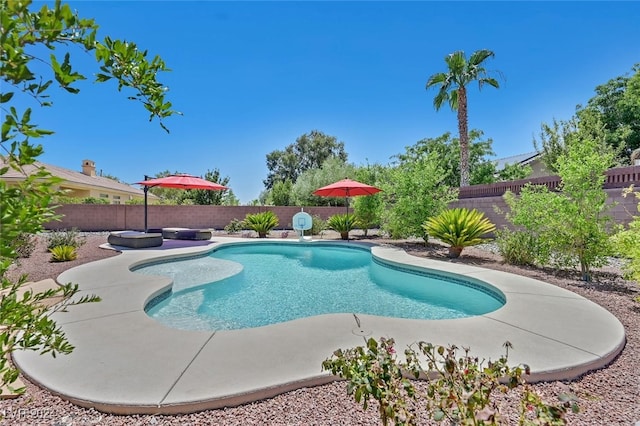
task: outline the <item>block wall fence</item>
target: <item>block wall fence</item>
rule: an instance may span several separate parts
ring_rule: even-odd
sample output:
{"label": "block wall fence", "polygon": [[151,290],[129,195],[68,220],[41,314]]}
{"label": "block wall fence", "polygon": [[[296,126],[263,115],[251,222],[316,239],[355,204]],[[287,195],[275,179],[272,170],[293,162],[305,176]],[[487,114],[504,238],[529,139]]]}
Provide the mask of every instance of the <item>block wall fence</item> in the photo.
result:
{"label": "block wall fence", "polygon": [[[147,222],[150,229],[155,228],[180,227],[189,228],[211,228],[221,230],[234,219],[243,220],[247,214],[259,213],[268,210],[272,211],[278,216],[280,224],[276,229],[292,229],[291,221],[294,215],[301,211],[301,207],[289,206],[225,206],[203,205],[149,205]],[[56,209],[57,213],[63,215],[62,220],[45,223],[45,229],[51,230],[76,228],[82,231],[144,230],[144,205],[138,205],[70,204],[61,206]],[[317,215],[325,220],[333,214],[345,214],[345,207],[304,207],[304,211],[312,215]]]}
{"label": "block wall fence", "polygon": [[[222,229],[234,219],[242,220],[247,214],[271,210],[278,216],[280,223],[279,229],[292,229],[291,221],[294,214],[301,211],[300,207],[290,206],[211,206],[189,205],[184,206],[166,205],[149,205],[148,210],[148,228],[174,227]],[[144,230],[144,205],[102,205],[80,204],[77,205],[61,205],[56,212],[63,215],[62,220],[46,223],[44,228],[50,230],[75,228],[84,231]],[[458,199],[449,206],[473,208],[483,212],[499,228],[509,225],[502,214],[496,212],[496,208],[503,212],[509,210],[501,196],[508,190],[517,194],[525,184],[530,183],[545,185],[553,190],[559,185],[560,179],[556,176],[538,178],[487,185],[477,185],[461,188]],[[623,188],[634,184],[636,188],[640,188],[640,165],[607,170],[604,188],[608,196],[608,202],[615,204],[608,213],[616,223],[628,224],[634,215],[640,215],[637,209],[638,201],[634,196],[622,197]],[[304,211],[312,215],[316,215],[325,220],[332,215],[345,213],[345,207],[305,207]]]}

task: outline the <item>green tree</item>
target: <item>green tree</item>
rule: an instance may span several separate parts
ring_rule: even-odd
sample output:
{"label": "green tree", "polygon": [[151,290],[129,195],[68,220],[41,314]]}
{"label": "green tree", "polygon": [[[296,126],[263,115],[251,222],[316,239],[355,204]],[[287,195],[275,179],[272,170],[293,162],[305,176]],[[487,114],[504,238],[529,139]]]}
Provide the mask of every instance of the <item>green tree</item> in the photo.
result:
{"label": "green tree", "polygon": [[[54,133],[31,122],[32,107],[19,111],[14,102],[20,98],[31,100],[37,107],[53,107],[50,95],[54,82],[67,93],[74,94],[79,93],[78,82],[86,79],[83,74],[72,68],[69,51],[74,48],[94,54],[99,67],[96,82],[103,82],[114,79],[120,91],[124,88],[134,90],[128,98],[141,102],[152,119],[157,118],[165,130],[164,119],[176,113],[165,99],[166,89],[156,78],[157,73],[167,70],[163,61],[158,57],[148,61],[146,51],[140,51],[134,43],[105,38],[102,42],[96,39],[98,27],[92,19],[79,18],[68,5],[57,1],[51,6],[43,4],[37,12],[30,11],[31,1],[0,0],[1,21],[0,44],[0,79],[2,90],[0,97],[3,119],[0,146],[0,177],[10,169],[22,171],[24,166],[34,164],[43,151],[43,146],[31,140]],[[0,216],[0,277],[3,295],[0,301],[0,338],[1,344],[0,373],[0,385],[14,383],[19,373],[7,360],[13,349],[28,349],[50,354],[69,353],[73,349],[60,328],[50,317],[52,312],[43,306],[42,300],[55,295],[72,296],[78,289],[70,284],[58,290],[41,293],[28,292],[18,298],[19,287],[28,279],[24,276],[14,282],[8,279],[5,273],[16,259],[19,236],[25,233],[32,234],[42,230],[43,224],[57,217],[50,201],[57,193],[53,188],[57,181],[43,167],[33,175],[26,175],[22,183],[10,187],[0,178],[0,204],[3,210]],[[85,296],[74,303],[81,303],[97,299]],[[72,303],[68,300],[54,309],[60,310]],[[63,48],[62,56],[55,53],[57,48]],[[49,51],[49,56],[40,56]]]}
{"label": "green tree", "polygon": [[321,187],[350,176],[354,176],[356,168],[351,164],[345,163],[341,158],[331,157],[326,160],[319,168],[312,168],[302,173],[294,184],[291,191],[291,204],[302,206],[344,206],[346,201],[344,197],[320,197],[313,195],[313,191]]}
{"label": "green tree", "polygon": [[596,95],[590,99],[584,108],[578,107],[577,116],[581,119],[584,112],[596,114],[606,127],[606,142],[616,150],[618,163],[629,164],[629,158],[633,150],[640,148],[640,62],[632,67],[632,75],[628,74],[611,79],[606,83],[595,88]]}
{"label": "green tree", "polygon": [[457,51],[445,57],[445,61],[447,65],[447,72],[436,73],[430,76],[426,84],[426,90],[434,86],[440,87],[438,93],[434,99],[434,107],[438,110],[447,102],[453,111],[457,111],[458,125],[460,144],[460,186],[468,186],[470,182],[469,177],[469,145],[467,99],[467,86],[474,81],[477,81],[480,89],[485,83],[498,89],[499,85],[497,80],[489,76],[483,65],[488,58],[494,57],[494,52],[485,49],[474,52],[467,61],[463,51]]}
{"label": "green tree", "polygon": [[612,165],[615,155],[613,150],[606,142],[605,127],[596,116],[585,116],[576,131],[572,135],[564,153],[557,158],[555,167],[562,180],[557,192],[550,192],[546,186],[528,186],[523,189],[519,197],[509,193],[505,195],[505,200],[511,210],[506,216],[514,225],[521,226],[539,240],[545,243],[538,258],[538,263],[545,263],[549,258],[559,267],[580,265],[583,280],[591,281],[591,267],[603,264],[611,253],[608,231],[609,217],[605,214],[609,207],[606,201],[607,195],[603,188],[605,177],[604,172]]}
{"label": "green tree", "polygon": [[[355,218],[362,228],[366,237],[369,229],[380,226],[383,206],[383,199],[381,194],[377,193],[369,196],[363,196],[355,197],[353,203]],[[386,168],[380,164],[369,165],[358,168],[355,175],[356,180],[363,183],[378,187],[383,180],[386,173]]]}
{"label": "green tree", "polygon": [[413,161],[402,163],[388,170],[388,174],[379,187],[383,190],[381,194],[384,204],[382,216],[382,228],[394,238],[404,238],[412,236],[426,238],[425,233],[421,226],[427,218],[438,214],[447,207],[449,203],[457,198],[457,191],[443,183],[444,172],[439,155],[430,153]]}
{"label": "green tree", "polygon": [[[225,198],[229,190],[216,191],[195,189],[196,190],[182,191],[184,195],[182,198],[183,202],[188,199],[192,200],[192,203],[196,205],[222,205]],[[221,178],[219,169],[215,168],[214,170],[207,170],[203,178],[207,181],[217,183],[224,186],[228,186],[230,179],[228,176]]]}
{"label": "green tree", "polygon": [[327,159],[334,157],[340,159],[343,163],[347,161],[348,156],[344,150],[344,142],[338,142],[336,137],[324,134],[323,132],[316,130],[312,130],[309,134],[304,134],[297,138],[295,143],[287,146],[284,151],[276,150],[266,155],[266,161],[269,172],[264,184],[267,189],[271,189],[276,182],[289,180],[294,184],[302,173],[308,170],[315,169],[319,169]]}
{"label": "green tree", "polygon": [[228,206],[238,206],[240,203],[239,199],[237,198],[231,189],[230,189],[226,191],[222,195],[221,205]]}
{"label": "green tree", "polygon": [[[440,157],[444,175],[442,180],[447,186],[458,187],[460,180],[460,139],[454,137],[448,132],[435,138],[426,138],[419,141],[413,146],[406,147],[404,152],[393,157],[401,163],[414,160],[429,153],[435,153]],[[469,155],[468,160],[470,172],[470,181],[472,185],[497,182],[495,163],[489,158],[495,155],[492,148],[492,139],[483,139],[483,131],[473,129],[469,133]]]}
{"label": "green tree", "polygon": [[276,182],[271,189],[269,195],[270,204],[277,206],[289,206],[291,201],[291,193],[293,185],[290,180]]}
{"label": "green tree", "polygon": [[524,179],[529,176],[532,172],[532,168],[527,165],[515,164],[506,164],[502,170],[498,171],[496,176],[497,180],[502,182],[515,180]]}

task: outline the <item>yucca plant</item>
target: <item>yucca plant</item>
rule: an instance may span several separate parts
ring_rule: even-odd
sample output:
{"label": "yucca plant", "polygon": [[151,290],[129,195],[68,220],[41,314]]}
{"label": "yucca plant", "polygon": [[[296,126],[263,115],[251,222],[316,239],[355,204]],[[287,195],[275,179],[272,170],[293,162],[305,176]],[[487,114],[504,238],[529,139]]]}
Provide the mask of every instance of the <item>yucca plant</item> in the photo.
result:
{"label": "yucca plant", "polygon": [[256,231],[258,234],[259,238],[266,238],[267,234],[274,228],[279,225],[279,220],[277,216],[271,211],[260,212],[262,213],[251,214],[247,214],[244,220],[244,222],[247,228]]}
{"label": "yucca plant", "polygon": [[77,251],[76,247],[68,245],[62,245],[53,247],[49,250],[52,254],[52,262],[62,262],[75,260],[77,257]]}
{"label": "yucca plant", "polygon": [[483,213],[474,209],[470,210],[466,208],[456,208],[445,210],[437,216],[429,218],[422,226],[428,235],[438,239],[445,243],[450,245],[449,250],[449,257],[454,258],[459,257],[464,247],[480,244],[484,241],[482,235],[495,231],[495,225],[488,220]]}
{"label": "yucca plant", "polygon": [[339,214],[330,217],[327,221],[327,226],[328,228],[340,233],[342,240],[348,240],[349,236],[349,231],[358,226],[359,223],[355,216],[350,214]]}

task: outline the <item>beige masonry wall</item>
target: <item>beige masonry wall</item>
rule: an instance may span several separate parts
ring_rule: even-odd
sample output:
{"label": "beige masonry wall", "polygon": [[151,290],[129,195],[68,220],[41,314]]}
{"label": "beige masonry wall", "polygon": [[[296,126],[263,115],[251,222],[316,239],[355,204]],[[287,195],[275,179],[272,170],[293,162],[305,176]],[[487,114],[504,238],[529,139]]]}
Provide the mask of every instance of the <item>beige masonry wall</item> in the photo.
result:
{"label": "beige masonry wall", "polygon": [[[148,229],[172,227],[222,229],[234,219],[242,220],[249,213],[256,213],[271,209],[278,217],[280,222],[278,229],[292,229],[291,222],[293,215],[301,211],[300,207],[231,206],[169,205],[149,205],[148,210]],[[88,204],[61,205],[55,212],[64,216],[61,220],[47,223],[44,228],[51,230],[76,228],[83,231],[144,230],[144,205],[110,205]],[[345,213],[345,207],[305,207],[304,211],[325,219],[332,215]]]}
{"label": "beige masonry wall", "polygon": [[[300,211],[300,207],[226,206],[192,206],[150,205],[148,209],[148,225],[149,229],[169,227],[204,228],[222,229],[234,219],[243,219],[247,213],[255,213],[271,209],[279,218],[280,222],[278,229],[292,229],[291,220],[294,214]],[[57,208],[58,213],[64,215],[61,221],[50,222],[44,226],[47,230],[75,228],[86,231],[144,230],[144,205],[111,205],[81,204],[79,205],[64,205]],[[450,207],[461,207],[474,208],[483,212],[499,229],[508,224],[503,215],[496,212],[495,206],[505,213],[508,209],[501,196],[489,197],[466,198],[452,203]],[[636,197],[622,197],[622,189],[607,189],[608,202],[615,204],[609,213],[616,223],[628,224],[634,215],[638,215]],[[325,219],[332,215],[345,213],[345,207],[305,207],[304,211]]]}

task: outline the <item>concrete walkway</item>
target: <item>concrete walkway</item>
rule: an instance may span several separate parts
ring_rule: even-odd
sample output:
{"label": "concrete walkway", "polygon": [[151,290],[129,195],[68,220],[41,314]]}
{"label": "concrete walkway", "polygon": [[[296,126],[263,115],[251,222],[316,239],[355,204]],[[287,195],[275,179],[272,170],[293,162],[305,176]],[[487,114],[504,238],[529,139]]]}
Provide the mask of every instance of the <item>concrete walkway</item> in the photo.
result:
{"label": "concrete walkway", "polygon": [[78,295],[95,294],[102,298],[102,302],[73,306],[67,312],[53,315],[75,348],[71,355],[54,358],[31,352],[14,352],[15,362],[31,380],[68,400],[83,406],[120,414],[147,413],[181,413],[235,405],[266,398],[294,389],[330,382],[336,379],[321,370],[321,363],[337,349],[362,345],[365,336],[394,338],[400,353],[406,345],[423,340],[434,344],[468,346],[473,354],[485,359],[495,359],[504,354],[502,344],[507,340],[514,344],[508,360],[511,365],[526,363],[532,368],[532,380],[551,380],[576,378],[585,372],[608,365],[625,345],[624,327],[612,314],[596,304],[572,292],[532,279],[482,268],[409,256],[402,250],[384,246],[372,246],[372,254],[382,261],[407,268],[425,268],[463,276],[465,280],[488,283],[506,295],[506,306],[483,316],[451,320],[414,320],[358,315],[360,327],[352,314],[330,314],[252,329],[202,332],[167,328],[146,315],[143,308],[147,302],[170,287],[170,279],[131,272],[131,267],[153,260],[204,253],[221,244],[247,239],[215,238],[205,242],[165,241],[164,246],[140,250],[123,250],[123,254],[71,269],[58,276],[58,281],[79,283],[81,291]]}

